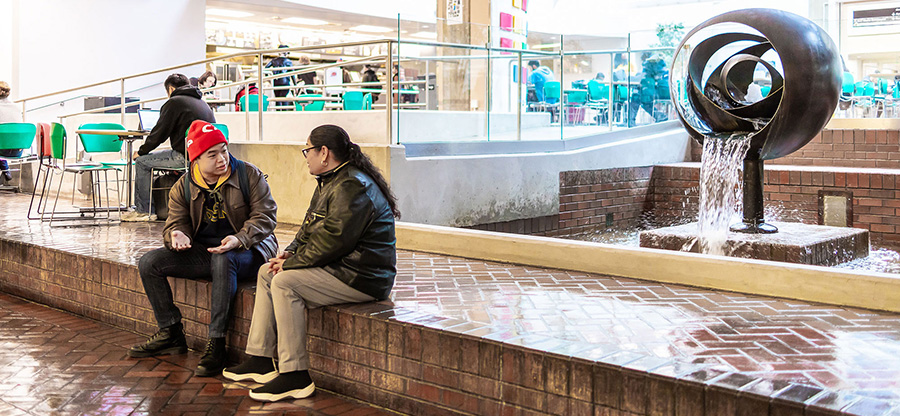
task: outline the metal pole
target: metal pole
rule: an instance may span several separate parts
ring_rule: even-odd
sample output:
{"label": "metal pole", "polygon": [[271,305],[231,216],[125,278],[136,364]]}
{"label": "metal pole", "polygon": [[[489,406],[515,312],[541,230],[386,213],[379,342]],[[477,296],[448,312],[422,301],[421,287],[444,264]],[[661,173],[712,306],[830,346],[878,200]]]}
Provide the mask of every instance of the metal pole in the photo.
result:
{"label": "metal pole", "polygon": [[560,45],[559,49],[560,61],[560,75],[559,79],[560,85],[560,92],[559,103],[558,118],[560,126],[560,139],[563,140],[565,139],[564,135],[563,126],[563,119],[565,107],[565,95],[563,86],[564,84],[564,45],[563,47],[564,40],[564,36],[560,34]]}
{"label": "metal pole", "polygon": [[610,52],[610,66],[609,79],[608,81],[609,85],[608,98],[607,115],[607,119],[609,131],[613,131],[613,119],[614,97],[614,92],[616,88],[614,84],[614,76],[615,64],[614,60],[615,54]]}
{"label": "metal pole", "polygon": [[429,72],[429,62],[427,59],[425,62],[425,81],[426,81],[424,90],[425,96],[425,111],[429,110],[429,88],[428,80],[430,79]]}
{"label": "metal pole", "polygon": [[[263,103],[264,103],[263,99],[264,95],[263,86],[263,54],[259,52],[258,71],[258,106],[257,110],[258,112],[258,127],[259,141],[263,141],[263,112],[264,108]],[[247,101],[249,108],[249,95]],[[248,87],[248,93],[249,91],[249,85]]]}
{"label": "metal pole", "polygon": [[493,75],[492,72],[491,41],[490,43],[491,30],[488,26],[488,37],[489,41],[486,45],[487,53],[487,79],[485,84],[486,86],[485,112],[486,118],[485,128],[486,128],[485,136],[489,142],[490,140],[490,115],[492,99],[492,84],[491,80]]}
{"label": "metal pole", "polygon": [[125,125],[125,116],[126,112],[125,101],[125,79],[121,77],[120,82],[120,107],[121,113],[120,120],[120,124]]}
{"label": "metal pole", "polygon": [[[393,100],[393,84],[392,80],[393,76],[393,41],[387,41],[388,52],[386,58],[386,66],[387,73],[385,90],[387,94],[386,99],[386,129],[388,144],[393,143],[393,124],[392,120]],[[399,133],[398,131],[397,140],[397,144],[399,144]],[[398,78],[399,76],[399,69],[398,71]]]}
{"label": "metal pole", "polygon": [[522,125],[522,75],[524,72],[522,66],[522,52],[518,52],[518,57],[517,74],[515,74],[516,78],[518,79],[517,86],[518,91],[517,92],[518,99],[517,100],[517,140],[521,141]]}

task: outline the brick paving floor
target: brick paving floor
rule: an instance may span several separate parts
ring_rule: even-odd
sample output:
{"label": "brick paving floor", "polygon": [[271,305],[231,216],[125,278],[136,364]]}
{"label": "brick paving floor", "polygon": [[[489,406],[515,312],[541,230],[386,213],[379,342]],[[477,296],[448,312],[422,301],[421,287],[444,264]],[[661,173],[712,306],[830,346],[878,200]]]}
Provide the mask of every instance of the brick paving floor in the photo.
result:
{"label": "brick paving floor", "polygon": [[[396,283],[391,299],[398,310],[392,319],[432,326],[557,353],[654,371],[676,364],[690,364],[706,370],[703,381],[726,380],[739,376],[743,381],[738,388],[770,396],[789,388],[791,381],[815,387],[807,402],[846,410],[852,413],[900,414],[900,315],[896,314],[717,291],[585,273],[496,263],[400,250]],[[49,229],[46,225],[24,219],[23,197],[0,195],[0,237],[134,264],[144,251],[159,246],[161,224],[125,224],[118,226]],[[292,229],[285,227],[277,232],[282,247],[290,241]]]}
{"label": "brick paving floor", "polygon": [[0,415],[216,415],[245,414],[300,415],[337,415],[374,416],[395,414],[320,390],[312,398],[278,403],[260,403],[248,397],[248,388],[256,384],[223,382],[222,378],[195,377],[193,371],[199,358],[195,352],[162,358],[129,359],[126,355],[128,346],[146,339],[141,336],[0,293]]}

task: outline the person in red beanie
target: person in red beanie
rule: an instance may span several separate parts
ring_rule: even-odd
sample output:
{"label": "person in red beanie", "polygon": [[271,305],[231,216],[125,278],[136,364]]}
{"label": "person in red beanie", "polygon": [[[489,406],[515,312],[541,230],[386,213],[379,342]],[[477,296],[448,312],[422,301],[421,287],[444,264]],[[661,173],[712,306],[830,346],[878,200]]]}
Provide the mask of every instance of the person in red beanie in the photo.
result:
{"label": "person in red beanie", "polygon": [[141,279],[160,330],[146,342],[132,347],[129,352],[130,357],[146,357],[187,352],[187,347],[180,312],[174,303],[167,277],[211,280],[209,339],[196,371],[197,376],[216,376],[224,369],[226,358],[225,337],[238,281],[253,279],[260,267],[276,254],[277,242],[273,233],[276,223],[276,205],[263,174],[257,167],[230,156],[224,134],[210,123],[198,120],[191,124],[185,144],[191,165],[189,172],[171,188],[168,201],[169,213],[163,233],[164,247],[149,252],[142,256],[138,266]]}

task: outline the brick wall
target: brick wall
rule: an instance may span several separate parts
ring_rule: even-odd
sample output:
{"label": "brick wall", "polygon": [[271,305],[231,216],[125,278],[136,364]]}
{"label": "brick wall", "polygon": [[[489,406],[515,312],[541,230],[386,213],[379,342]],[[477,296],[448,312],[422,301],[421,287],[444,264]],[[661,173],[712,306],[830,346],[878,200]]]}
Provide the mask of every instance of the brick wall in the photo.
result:
{"label": "brick wall", "polygon": [[[5,271],[0,283],[0,289],[4,292],[111,324],[117,327],[144,334],[153,334],[158,328],[135,266],[19,242],[0,239],[0,270]],[[209,282],[169,278],[174,299],[182,314],[184,327],[190,348],[204,349],[210,319],[209,304],[211,286]],[[232,356],[242,353],[247,339],[254,300],[253,286],[242,284],[239,288],[228,333]]]}
{"label": "brick wall", "polygon": [[900,169],[900,131],[888,130],[837,129],[833,130],[824,130],[802,148],[788,156],[771,161],[770,165],[836,166],[843,167],[878,168]]}
{"label": "brick wall", "polygon": [[[764,191],[767,219],[788,221],[815,224],[819,223],[819,191],[852,193],[853,227],[868,229],[873,240],[894,243],[900,242],[900,194],[895,190],[900,181],[900,173],[889,170],[848,168],[826,168],[787,166],[767,166],[765,170]],[[657,218],[695,218],[699,195],[699,164],[686,163],[674,165],[655,166],[654,171],[653,190],[650,209]]]}
{"label": "brick wall", "polygon": [[560,185],[559,214],[557,215],[472,226],[467,228],[521,234],[547,236],[565,236],[585,233],[608,228],[628,228],[636,225],[641,221],[647,201],[650,182],[653,171],[653,167],[632,167],[585,171],[560,172]]}

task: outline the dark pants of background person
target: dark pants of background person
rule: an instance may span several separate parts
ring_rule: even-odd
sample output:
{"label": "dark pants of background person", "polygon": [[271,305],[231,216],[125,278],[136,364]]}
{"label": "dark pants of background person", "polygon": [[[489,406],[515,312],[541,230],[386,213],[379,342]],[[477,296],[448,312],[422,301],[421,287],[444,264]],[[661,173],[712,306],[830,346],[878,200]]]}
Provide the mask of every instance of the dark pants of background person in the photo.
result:
{"label": "dark pants of background person", "polygon": [[255,250],[236,249],[222,254],[208,253],[207,248],[195,243],[186,251],[178,252],[163,248],[148,252],[139,260],[139,271],[145,292],[148,297],[159,327],[164,328],[180,322],[182,317],[179,309],[175,306],[171,289],[167,277],[185,278],[195,280],[212,280],[210,308],[209,338],[225,337],[238,281],[254,279],[259,269],[265,262],[262,255]]}
{"label": "dark pants of background person", "polygon": [[[0,152],[0,156],[13,157],[18,157],[22,155],[24,151],[23,149],[2,149]],[[0,160],[0,174],[5,171],[9,170],[8,162],[4,160]]]}

